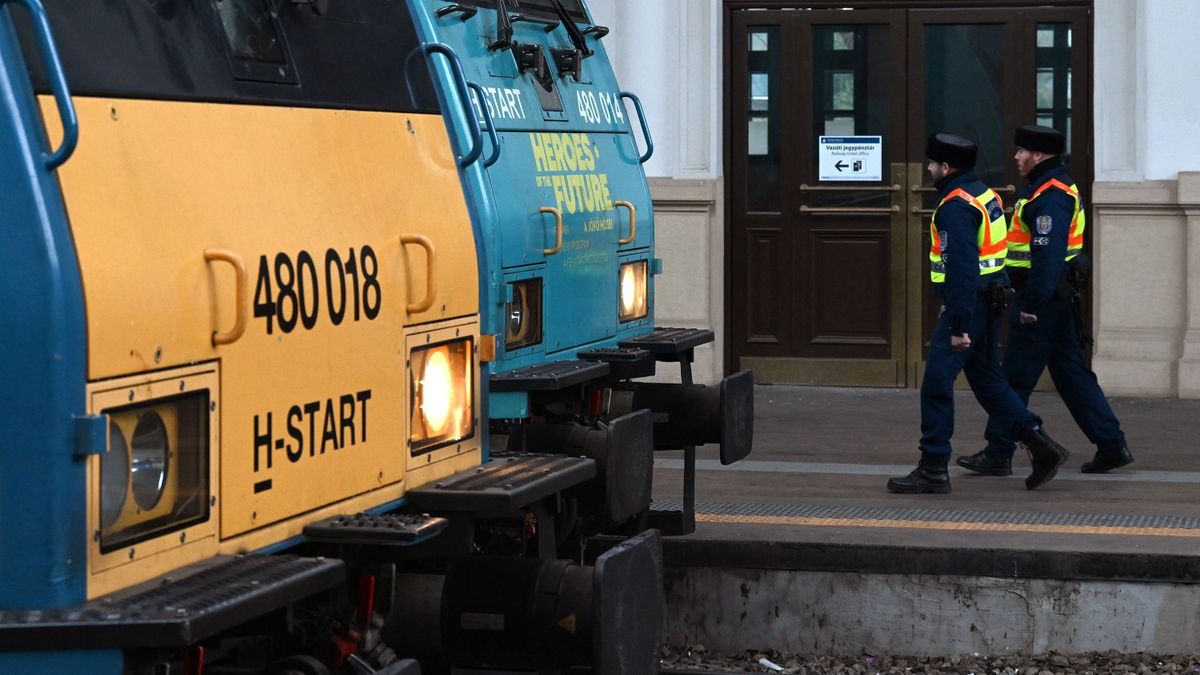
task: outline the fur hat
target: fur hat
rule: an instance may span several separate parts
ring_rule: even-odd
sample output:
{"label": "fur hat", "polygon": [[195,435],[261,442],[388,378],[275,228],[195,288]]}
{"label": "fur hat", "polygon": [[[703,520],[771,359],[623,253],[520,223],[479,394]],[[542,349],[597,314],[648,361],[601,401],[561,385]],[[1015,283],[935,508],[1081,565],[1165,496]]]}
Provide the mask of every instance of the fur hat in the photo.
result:
{"label": "fur hat", "polygon": [[933,161],[943,162],[956,169],[969,169],[975,166],[977,158],[977,145],[971,141],[956,135],[947,133],[937,133],[928,139],[925,155]]}
{"label": "fur hat", "polygon": [[1063,153],[1066,143],[1065,134],[1051,127],[1036,125],[1027,125],[1016,129],[1014,136],[1014,144],[1018,147],[1026,150],[1040,152],[1050,155],[1058,155]]}

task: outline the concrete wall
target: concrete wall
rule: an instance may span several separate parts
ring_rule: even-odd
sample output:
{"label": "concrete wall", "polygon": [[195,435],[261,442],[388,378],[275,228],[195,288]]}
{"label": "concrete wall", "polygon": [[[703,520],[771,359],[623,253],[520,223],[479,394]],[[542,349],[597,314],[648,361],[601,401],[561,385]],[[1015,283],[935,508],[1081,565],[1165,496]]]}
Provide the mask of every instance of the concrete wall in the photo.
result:
{"label": "concrete wall", "polygon": [[1094,248],[1094,330],[1097,342],[1093,365],[1109,395],[1200,397],[1200,172],[1200,94],[1188,77],[1200,63],[1200,41],[1195,39],[1200,23],[1192,0],[1095,0],[1095,157],[1096,183],[1092,186],[1093,222],[1088,225]]}
{"label": "concrete wall", "polygon": [[1114,649],[1122,653],[1151,652],[1188,655],[1200,649],[1200,586],[1193,584],[1092,581],[899,574],[690,568],[667,570],[667,607],[663,643],[675,645],[703,644],[710,652],[726,655],[767,648],[789,652],[858,656],[866,644],[880,654],[926,656],[972,653],[995,655],[1015,653],[1079,653]]}
{"label": "concrete wall", "polygon": [[[657,231],[657,256],[664,260],[664,274],[656,279],[656,322],[658,326],[707,327],[715,331],[716,341],[697,350],[694,372],[697,382],[714,383],[723,376],[724,240],[721,168],[721,3],[713,0],[592,0],[588,3],[596,21],[613,29],[605,44],[622,87],[641,97],[655,144],[655,154],[645,165],[651,184]],[[661,368],[660,379],[676,379],[674,368]]]}

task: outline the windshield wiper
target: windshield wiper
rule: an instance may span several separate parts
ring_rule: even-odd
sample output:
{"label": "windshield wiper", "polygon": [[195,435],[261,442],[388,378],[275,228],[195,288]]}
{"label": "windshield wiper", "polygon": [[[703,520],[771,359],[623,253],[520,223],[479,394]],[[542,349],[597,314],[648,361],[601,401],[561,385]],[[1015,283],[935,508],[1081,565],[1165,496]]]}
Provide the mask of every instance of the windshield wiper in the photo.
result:
{"label": "windshield wiper", "polygon": [[570,16],[560,0],[550,0],[553,6],[569,36],[570,41],[580,53],[581,58],[586,58],[592,56],[594,52],[587,47],[586,38],[576,25]]}
{"label": "windshield wiper", "polygon": [[488,50],[499,50],[511,48],[513,45],[513,28],[509,17],[507,0],[496,0],[497,28],[496,40],[488,44]]}

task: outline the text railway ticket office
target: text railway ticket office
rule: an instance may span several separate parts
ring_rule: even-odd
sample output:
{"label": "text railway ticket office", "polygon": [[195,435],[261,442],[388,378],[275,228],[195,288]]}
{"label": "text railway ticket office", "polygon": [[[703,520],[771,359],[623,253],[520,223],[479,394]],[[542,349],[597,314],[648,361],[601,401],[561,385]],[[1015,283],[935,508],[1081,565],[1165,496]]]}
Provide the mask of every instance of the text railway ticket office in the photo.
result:
{"label": "text railway ticket office", "polygon": [[928,282],[929,219],[936,195],[924,170],[924,141],[932,132],[949,131],[974,139],[979,145],[978,175],[1011,207],[1022,181],[1013,163],[1012,129],[1032,121],[1064,130],[1068,139],[1067,165],[1080,186],[1091,185],[1091,1],[1060,1],[1051,6],[1016,1],[836,2],[798,3],[726,0],[726,228],[727,367],[754,369],[756,382],[919,387],[924,354],[940,306]]}

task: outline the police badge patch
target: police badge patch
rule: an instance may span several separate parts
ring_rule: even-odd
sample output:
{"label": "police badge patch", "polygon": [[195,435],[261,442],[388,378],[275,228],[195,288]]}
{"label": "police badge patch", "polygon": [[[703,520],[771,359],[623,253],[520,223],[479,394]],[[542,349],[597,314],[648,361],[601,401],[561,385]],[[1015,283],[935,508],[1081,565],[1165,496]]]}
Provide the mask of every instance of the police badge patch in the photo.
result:
{"label": "police badge patch", "polygon": [[989,215],[990,220],[994,221],[1000,219],[1004,214],[1002,206],[997,199],[989,201],[986,208]]}
{"label": "police badge patch", "polygon": [[1052,229],[1052,217],[1048,215],[1044,215],[1036,218],[1035,222],[1037,231],[1040,234],[1045,235],[1050,233]]}
{"label": "police badge patch", "polygon": [[947,249],[948,243],[948,233],[939,233],[939,246],[941,254],[945,254]]}

